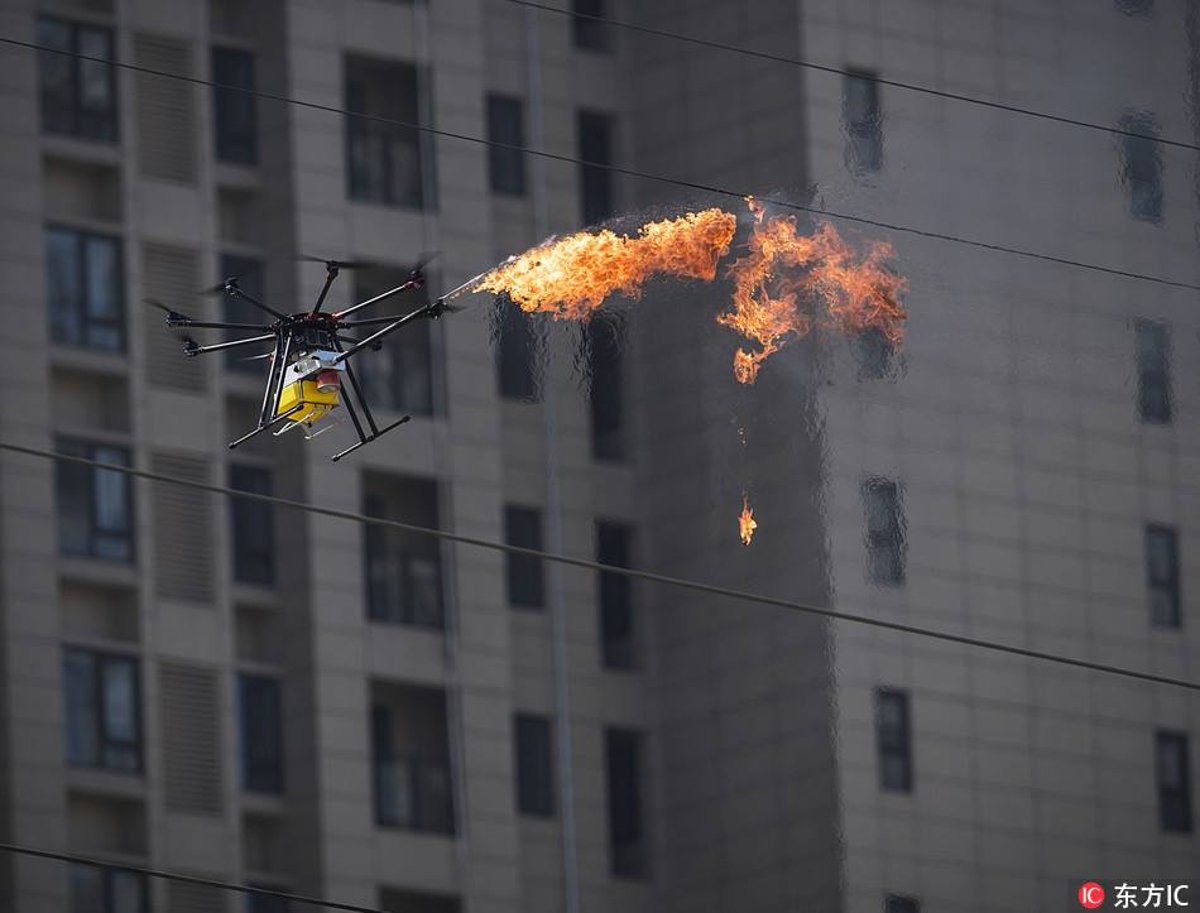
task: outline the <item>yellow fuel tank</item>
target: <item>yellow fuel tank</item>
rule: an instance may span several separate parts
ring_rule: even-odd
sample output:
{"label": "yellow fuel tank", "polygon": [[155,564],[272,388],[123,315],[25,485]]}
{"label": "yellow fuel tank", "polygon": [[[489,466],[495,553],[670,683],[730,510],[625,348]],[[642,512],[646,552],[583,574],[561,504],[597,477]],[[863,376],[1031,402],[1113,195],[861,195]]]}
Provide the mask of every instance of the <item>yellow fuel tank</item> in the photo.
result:
{"label": "yellow fuel tank", "polygon": [[302,379],[287,385],[283,388],[276,416],[281,416],[299,406],[296,412],[287,417],[293,422],[312,424],[324,417],[339,405],[339,391],[337,387],[323,391],[319,387],[316,379]]}

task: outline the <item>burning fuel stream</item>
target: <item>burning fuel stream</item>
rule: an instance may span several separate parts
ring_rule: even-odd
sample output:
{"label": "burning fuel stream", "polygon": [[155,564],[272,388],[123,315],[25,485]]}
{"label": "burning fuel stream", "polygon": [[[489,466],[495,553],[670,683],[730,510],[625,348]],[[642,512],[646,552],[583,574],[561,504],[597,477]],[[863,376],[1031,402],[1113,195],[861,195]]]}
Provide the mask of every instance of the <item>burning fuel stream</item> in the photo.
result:
{"label": "burning fuel stream", "polygon": [[[744,253],[725,270],[733,285],[731,308],[716,316],[717,322],[736,331],[757,349],[738,348],[733,359],[734,376],[741,384],[754,384],[764,361],[791,341],[805,337],[816,327],[845,333],[880,332],[893,346],[901,343],[906,314],[899,300],[908,282],[888,266],[895,252],[887,242],[871,242],[861,256],[826,222],[810,234],[800,233],[795,216],[768,216],[763,204],[749,196],[746,201],[753,218]],[[547,313],[555,319],[587,320],[614,293],[640,299],[645,282],[658,275],[709,282],[717,278],[719,261],[729,253],[737,227],[736,215],[716,207],[643,224],[635,235],[620,235],[608,229],[554,238],[508,260],[448,294],[448,299],[472,290],[504,294],[527,313]],[[745,493],[738,529],[742,543],[749,545],[758,525]]]}

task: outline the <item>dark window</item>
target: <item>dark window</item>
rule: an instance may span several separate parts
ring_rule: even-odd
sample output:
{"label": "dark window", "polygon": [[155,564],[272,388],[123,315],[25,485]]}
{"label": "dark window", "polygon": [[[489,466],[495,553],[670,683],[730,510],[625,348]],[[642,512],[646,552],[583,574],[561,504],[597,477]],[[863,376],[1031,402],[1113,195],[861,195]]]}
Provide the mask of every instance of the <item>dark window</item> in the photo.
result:
{"label": "dark window", "polygon": [[598,20],[608,18],[607,3],[603,0],[573,0],[572,10],[576,14],[573,19],[573,42],[575,47],[588,50],[605,52],[611,50],[614,44],[612,25]]}
{"label": "dark window", "polygon": [[422,89],[417,68],[408,64],[348,58],[345,65],[345,105],[350,112],[367,115],[363,117],[346,116],[348,186],[350,199],[418,209],[433,203],[425,200],[424,168],[433,166],[426,160],[425,145],[417,128],[398,124],[417,124],[422,120],[419,93]]}
{"label": "dark window", "polygon": [[[636,649],[633,610],[633,588],[631,578],[625,575],[601,571],[598,576],[598,598],[600,609],[600,623],[603,666],[612,669],[633,669],[636,663]],[[598,522],[596,526],[597,546],[597,561],[603,564],[625,568],[631,567],[632,532],[628,526],[612,522]]]}
{"label": "dark window", "polygon": [[1150,525],[1145,528],[1145,555],[1147,584],[1150,595],[1152,626],[1178,629],[1181,625],[1181,615],[1178,543],[1176,530],[1169,527]]}
{"label": "dark window", "polygon": [[102,62],[113,60],[113,32],[107,28],[40,16],[37,23],[37,43],[53,50],[39,51],[39,74],[42,128],[45,132],[113,142],[117,135],[116,96],[113,65]]}
{"label": "dark window", "polygon": [[578,142],[579,154],[584,163],[580,167],[580,187],[583,223],[589,225],[604,221],[612,216],[614,207],[613,174],[606,166],[613,164],[613,116],[595,112],[581,111],[578,115]]}
{"label": "dark window", "polygon": [[462,905],[460,898],[450,895],[442,895],[391,888],[381,888],[379,898],[379,907],[387,913],[461,913]]}
{"label": "dark window", "polygon": [[584,331],[590,381],[590,408],[592,451],[595,458],[603,460],[622,460],[627,454],[622,346],[623,342],[623,327],[620,321],[612,318],[592,318]]}
{"label": "dark window", "polygon": [[870,479],[863,485],[863,495],[866,512],[866,538],[869,581],[883,585],[897,585],[903,582],[905,577],[903,520],[898,488],[895,482],[883,479]]}
{"label": "dark window", "polygon": [[648,872],[648,850],[643,819],[642,736],[633,730],[608,729],[606,733],[606,764],[609,843],[611,869],[613,876],[625,878],[644,878]]}
{"label": "dark window", "polygon": [[1136,112],[1126,114],[1120,121],[1119,128],[1129,134],[1121,137],[1121,180],[1129,195],[1130,214],[1138,219],[1156,223],[1162,220],[1163,206],[1162,171],[1163,167],[1159,145],[1156,141],[1158,130],[1155,118],[1149,113]]}
{"label": "dark window", "polygon": [[487,103],[488,139],[492,142],[506,145],[489,146],[489,179],[491,190],[496,193],[522,196],[526,190],[526,176],[525,153],[519,149],[506,148],[512,146],[523,147],[525,143],[523,104],[519,98],[500,95],[488,95]]}
{"label": "dark window", "polygon": [[1191,783],[1188,738],[1186,733],[1159,731],[1157,735],[1157,782],[1160,826],[1163,831],[1173,833],[1191,833],[1193,829],[1190,793]]}
{"label": "dark window", "polygon": [[881,787],[887,791],[912,792],[913,784],[909,698],[907,692],[889,689],[877,689],[876,723],[878,743]]}
{"label": "dark window", "polygon": [[[59,547],[62,554],[130,562],[134,552],[132,534],[132,498],[128,476],[122,473],[60,459],[55,466]],[[129,466],[128,453],[125,448],[60,438],[56,444],[59,453],[117,466]]]}
{"label": "dark window", "polygon": [[[544,572],[542,560],[535,557],[510,552],[506,553],[508,596],[511,605],[528,608],[541,608],[544,604]],[[509,506],[505,510],[505,542],[510,545],[539,550],[543,549],[542,534],[542,517],[537,509]]]}
{"label": "dark window", "polygon": [[387,706],[377,703],[372,705],[372,743],[374,778],[375,817],[377,825],[434,833],[450,834],[455,832],[449,762],[446,755],[444,714],[438,722],[441,728],[436,745],[427,732],[424,739],[405,727],[397,718],[411,718],[414,727],[420,725],[426,715],[415,708],[413,713],[395,712]]}
{"label": "dark window", "polygon": [[46,231],[46,276],[51,338],[57,343],[114,351],[123,350],[125,345],[123,275],[121,245],[117,238],[53,226]]}
{"label": "dark window", "polygon": [[892,368],[895,351],[895,346],[881,330],[875,327],[871,327],[857,335],[857,347],[860,379],[879,379],[887,376]]}
{"label": "dark window", "polygon": [[282,793],[284,789],[284,764],[281,687],[277,679],[257,675],[241,674],[238,678],[238,689],[242,788],[248,792],[271,793]]}
{"label": "dark window", "polygon": [[1139,412],[1143,421],[1153,423],[1169,423],[1172,418],[1172,401],[1170,377],[1170,328],[1164,323],[1148,320],[1138,320],[1135,325]]}
{"label": "dark window", "polygon": [[256,97],[253,93],[255,87],[255,62],[253,54],[244,50],[230,48],[214,47],[212,51],[212,77],[215,84],[213,95],[216,156],[221,161],[251,165],[257,162],[258,151]]}
{"label": "dark window", "polygon": [[515,718],[515,736],[517,779],[517,802],[519,812],[526,815],[547,817],[553,815],[555,809],[550,720],[544,717],[524,714],[518,714]]}
{"label": "dark window", "polygon": [[148,913],[149,908],[147,888],[144,877],[135,873],[80,864],[72,864],[68,866],[70,902],[69,913]]}
{"label": "dark window", "polygon": [[[374,524],[364,524],[366,543],[365,553],[369,618],[373,620],[439,628],[444,624],[441,554],[439,542],[434,538]],[[367,483],[364,507],[367,516],[398,520],[427,528],[438,528],[437,492],[435,483],[415,480],[381,480]]]}
{"label": "dark window", "polygon": [[[222,254],[219,261],[219,279],[223,281],[230,278],[236,278],[240,289],[257,300],[265,302],[264,266],[260,259],[236,254]],[[223,295],[221,299],[223,312],[222,318],[225,322],[264,327],[274,321],[271,315],[244,299]],[[272,345],[267,341],[260,346],[239,347],[225,351],[225,362],[229,369],[250,374],[266,373],[267,360],[252,357],[270,351]],[[231,330],[224,333],[225,340],[244,338],[248,335],[263,335],[249,330]]]}
{"label": "dark window", "polygon": [[860,173],[878,171],[882,166],[883,150],[882,118],[877,81],[874,74],[866,72],[855,72],[845,75],[843,86],[843,121],[847,136],[845,151],[845,163],[850,170]]}
{"label": "dark window", "polygon": [[920,913],[920,905],[918,899],[908,896],[890,895],[886,897],[884,907],[884,913]]}
{"label": "dark window", "polygon": [[[258,894],[246,894],[244,902],[244,913],[289,913],[290,909],[289,903],[286,899],[270,895]],[[287,888],[272,887],[273,890],[287,891]],[[255,887],[262,887],[259,885],[251,885]]]}
{"label": "dark window", "polygon": [[502,299],[496,303],[497,361],[500,395],[505,398],[532,401],[538,399],[539,395],[536,373],[537,343],[531,318],[513,302]]}
{"label": "dark window", "polygon": [[[271,504],[262,501],[233,497],[230,502],[231,534],[234,578],[237,582],[266,585],[275,583],[275,554],[273,513]],[[272,475],[270,469],[239,464],[230,466],[230,486],[236,490],[266,495],[272,494]]]}
{"label": "dark window", "polygon": [[133,657],[113,655],[78,649],[67,649],[64,654],[65,737],[67,760],[71,766],[98,768],[136,774],[141,768],[140,689],[137,661]]}
{"label": "dark window", "polygon": [[[434,350],[435,322],[419,318],[388,337],[379,352],[368,350],[352,366],[370,405],[418,415],[430,416],[435,413],[433,384],[435,367]],[[403,284],[408,278],[408,272],[400,269],[376,268],[358,274],[355,286],[356,301],[364,301]],[[424,291],[414,290],[402,293],[356,313],[351,319],[371,319],[382,316],[407,314],[422,307],[426,300]],[[381,327],[364,327],[362,331],[351,334],[361,338]]]}

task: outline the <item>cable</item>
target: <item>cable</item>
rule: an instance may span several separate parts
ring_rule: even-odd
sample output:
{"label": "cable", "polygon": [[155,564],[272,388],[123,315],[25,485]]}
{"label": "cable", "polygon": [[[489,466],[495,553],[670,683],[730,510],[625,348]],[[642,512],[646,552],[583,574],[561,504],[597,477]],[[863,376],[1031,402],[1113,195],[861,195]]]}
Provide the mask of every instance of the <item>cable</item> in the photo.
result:
{"label": "cable", "polygon": [[396,520],[374,517],[285,498],[184,479],[61,453],[0,441],[0,450],[57,461],[68,462],[148,480],[201,490],[229,497],[239,497],[344,520],[396,529],[410,533],[444,539],[462,544],[530,557],[593,571],[607,573],[812,615],[1021,657],[1055,663],[1157,684],[1169,685],[1200,692],[1200,683],[1187,680],[1002,643],[804,603],[656,573],[617,566],[416,525]]}
{"label": "cable", "polygon": [[1051,113],[883,77],[863,72],[728,44],[574,10],[560,9],[530,0],[505,0],[512,4],[569,17],[575,17],[646,34],[779,63],[787,64],[828,74],[858,78],[878,84],[1019,115],[1126,137],[1150,141],[1162,145],[1200,152],[1200,145]]}
{"label": "cable", "polygon": [[707,184],[642,171],[622,166],[589,161],[581,158],[484,138],[419,124],[358,112],[351,112],[335,106],[301,100],[278,94],[219,83],[197,77],[176,74],[141,66],[44,46],[0,35],[0,43],[77,58],[132,71],[291,104],[301,107],[423,132],[446,138],[533,155],[548,160],[603,169],[621,175],[673,185],[701,192],[743,199],[752,195],[764,203],[821,217],[874,227],[1099,273],[1191,291],[1200,291],[1200,285],[1156,275],[1131,271],[1043,253],[855,215]]}
{"label": "cable", "polygon": [[126,871],[154,878],[222,889],[249,895],[264,895],[308,905],[353,913],[387,913],[381,909],[334,901],[266,888],[252,886],[199,876],[194,876],[126,863],[121,863],[70,853],[42,849],[9,843],[0,843],[0,851],[70,863],[87,865],[108,869]]}

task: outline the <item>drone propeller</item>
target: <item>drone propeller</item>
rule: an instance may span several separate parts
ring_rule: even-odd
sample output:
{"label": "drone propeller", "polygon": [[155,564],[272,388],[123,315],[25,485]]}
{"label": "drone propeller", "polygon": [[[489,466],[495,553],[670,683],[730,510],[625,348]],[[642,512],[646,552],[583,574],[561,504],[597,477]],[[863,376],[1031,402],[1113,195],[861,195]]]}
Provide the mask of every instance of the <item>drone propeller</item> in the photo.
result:
{"label": "drone propeller", "polygon": [[362,269],[375,267],[379,265],[373,261],[365,260],[342,260],[322,258],[309,255],[299,255],[295,259],[299,261],[310,262],[316,262],[324,264],[327,269]]}
{"label": "drone propeller", "polygon": [[190,322],[194,319],[181,312],[174,310],[155,298],[147,297],[142,300],[146,304],[161,310],[167,315],[166,321],[169,327],[184,322]]}
{"label": "drone propeller", "polygon": [[199,294],[207,296],[219,295],[226,292],[232,286],[237,286],[239,282],[246,274],[231,276],[214,285],[200,290]]}

